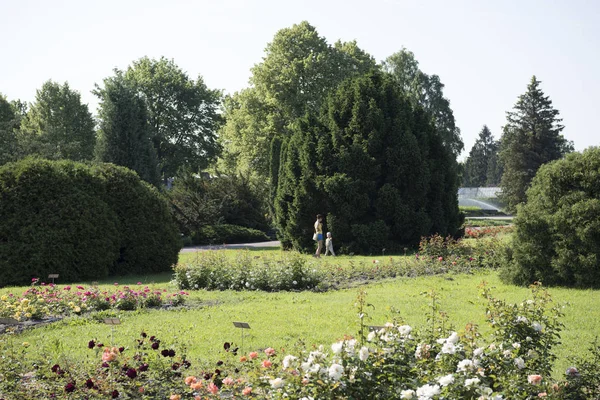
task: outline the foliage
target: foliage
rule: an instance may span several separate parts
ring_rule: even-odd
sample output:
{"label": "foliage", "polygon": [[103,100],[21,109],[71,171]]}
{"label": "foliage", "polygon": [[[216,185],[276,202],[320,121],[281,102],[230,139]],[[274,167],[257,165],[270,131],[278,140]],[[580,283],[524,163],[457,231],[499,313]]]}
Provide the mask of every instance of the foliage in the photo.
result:
{"label": "foliage", "polygon": [[562,158],[567,153],[573,151],[573,144],[565,139],[561,133],[564,127],[560,124],[559,111],[553,108],[552,102],[539,87],[541,82],[533,76],[525,94],[521,95],[514,107],[514,111],[507,112],[507,123],[504,127],[501,140],[500,157],[504,170],[501,182],[502,196],[506,203],[507,211],[514,212],[517,205],[526,202],[526,191],[540,166],[548,162]]}
{"label": "foliage", "polygon": [[99,112],[99,124],[98,137],[95,150],[96,157],[99,161],[111,163],[129,168],[137,172],[140,177],[147,182],[157,185],[159,182],[157,157],[151,139],[147,107],[144,101],[124,79],[123,74],[117,70],[114,77],[105,78],[103,88],[97,87],[94,93],[100,99]]}
{"label": "foliage", "polygon": [[438,75],[427,75],[419,69],[419,64],[413,53],[404,48],[386,59],[383,63],[383,70],[389,73],[400,89],[411,101],[414,106],[419,105],[429,114],[444,144],[452,153],[455,157],[459,155],[464,147],[460,134],[460,129],[456,126],[454,117],[449,101],[443,94],[444,85]]}
{"label": "foliage", "polygon": [[143,98],[147,106],[151,138],[159,161],[161,175],[163,179],[173,177],[180,168],[185,167],[196,173],[207,167],[219,154],[220,147],[216,140],[216,133],[222,121],[218,111],[221,100],[221,91],[208,89],[201,75],[194,81],[171,60],[162,57],[158,60],[144,57],[132,63],[124,74],[125,79]]}
{"label": "foliage", "polygon": [[20,155],[20,149],[17,132],[20,126],[21,116],[15,104],[10,102],[0,93],[0,166],[11,161],[15,161]]}
{"label": "foliage", "polygon": [[323,257],[323,260],[314,260],[293,252],[286,252],[279,256],[262,255],[254,256],[250,251],[236,252],[234,257],[229,257],[221,252],[210,251],[202,252],[176,266],[174,282],[182,289],[237,290],[259,290],[268,291],[291,290],[306,290],[321,291],[335,289],[369,281],[375,281],[403,276],[410,277],[454,273],[472,272],[477,270],[498,267],[501,254],[504,244],[496,238],[490,238],[470,244],[437,235],[422,239],[419,252],[413,257],[388,257],[384,256],[363,260],[350,259],[346,264],[334,261],[339,257]]}
{"label": "foliage", "polygon": [[495,141],[488,127],[484,125],[475,143],[471,149],[465,163],[465,172],[464,170],[462,185],[466,187],[473,187],[496,186],[500,183],[501,169],[498,163],[498,153],[499,143]]}
{"label": "foliage", "polygon": [[31,106],[21,123],[22,136],[20,140],[26,154],[33,154],[50,159],[68,159],[76,161],[92,160],[96,138],[95,129],[95,123],[87,105],[82,103],[80,94],[72,90],[66,82],[62,85],[52,81],[47,81],[36,93],[36,100]]}
{"label": "foliage", "polygon": [[454,234],[462,222],[457,203],[456,163],[452,154],[442,143],[425,112],[419,107],[415,108],[401,95],[391,78],[382,73],[375,73],[346,81],[329,98],[319,119],[308,117],[297,124],[294,134],[282,144],[275,202],[275,215],[282,245],[308,251],[312,246],[312,222],[317,214],[327,214],[326,230],[331,231],[339,244],[348,252],[377,253],[401,244],[417,244],[421,236],[433,233]]}
{"label": "foliage", "polygon": [[269,241],[269,237],[262,231],[242,226],[226,224],[220,224],[218,225],[208,225],[201,228],[193,233],[191,238],[194,245],[207,244],[221,244],[225,243],[229,244],[242,243],[251,243]]}
{"label": "foliage", "polygon": [[[22,352],[4,352],[8,346],[0,343],[5,355],[0,373],[5,378],[0,381],[0,395],[15,398],[57,398],[80,399],[106,399],[123,398],[134,399],[167,398],[176,390],[183,386],[183,377],[192,364],[186,357],[186,347],[169,344],[155,336],[151,336],[142,331],[138,339],[124,346],[106,345],[94,339],[89,340],[87,347],[95,363],[90,366],[74,363],[67,355],[51,361],[42,357],[35,360],[36,367],[28,371],[27,377],[18,377],[15,372],[19,367],[24,368],[24,363],[18,358],[26,356],[28,344],[24,345]],[[9,367],[9,363],[13,363],[13,368]]]}
{"label": "foliage", "polygon": [[118,219],[119,243],[118,256],[108,270],[111,275],[118,275],[138,273],[150,273],[168,271],[177,261],[178,254],[181,247],[180,234],[170,211],[168,202],[158,189],[140,180],[137,174],[130,170],[110,164],[101,164],[92,167],[95,174],[106,183],[103,201],[108,204]]}
{"label": "foliage", "polygon": [[26,283],[32,278],[57,273],[66,281],[105,277],[108,273],[121,274],[138,271],[159,271],[168,269],[176,262],[179,249],[178,233],[165,202],[156,190],[140,181],[134,172],[109,164],[89,166],[71,161],[55,161],[27,159],[7,164],[0,169],[0,230],[0,285]]}
{"label": "foliage", "polygon": [[[553,383],[548,373],[547,365],[552,362],[553,349],[562,326],[558,319],[562,315],[544,291],[534,286],[532,299],[518,305],[505,303],[491,296],[489,289],[484,288],[483,295],[488,301],[488,312],[494,333],[485,339],[471,323],[460,333],[453,331],[431,319],[428,327],[418,330],[399,321],[391,322],[370,332],[362,329],[356,338],[346,336],[327,349],[323,346],[308,349],[299,354],[268,348],[263,351],[239,355],[238,349],[228,343],[223,346],[229,357],[214,376],[186,376],[185,383],[189,388],[182,396],[209,398],[221,398],[225,396],[275,399],[284,398],[313,398],[434,399],[450,398],[473,399],[529,399],[535,397],[568,398],[572,390],[566,383]],[[361,329],[368,319],[366,297],[359,294],[357,306]],[[435,299],[436,294],[432,293],[432,316],[444,317]]]}
{"label": "foliage", "polygon": [[[291,129],[295,121],[306,114],[316,114],[326,100],[327,96],[341,82],[348,77],[360,75],[377,67],[374,59],[358,47],[355,42],[338,42],[331,46],[307,21],[278,31],[271,42],[267,44],[262,61],[253,67],[250,82],[251,86],[226,99],[225,104],[225,116],[226,122],[221,133],[226,149],[224,157],[229,165],[244,173],[254,172],[265,182],[269,175],[269,165],[279,159],[279,152],[270,152],[272,141],[276,138],[287,138],[291,133]],[[277,179],[276,174],[272,179]]]}
{"label": "foliage", "polygon": [[[180,171],[173,183],[173,188],[165,193],[169,199],[181,232],[187,235],[196,235],[202,237],[201,231],[207,225],[235,225],[264,231],[268,230],[268,225],[265,217],[266,211],[264,196],[249,178],[239,175],[231,175],[221,174],[210,177],[203,173],[199,175],[192,174],[188,171]],[[209,235],[204,235],[208,240],[213,239],[217,240],[226,239],[227,232],[223,231],[220,233],[214,232]]]}
{"label": "foliage", "polygon": [[533,281],[541,281],[549,285],[558,285],[588,287],[600,287],[600,279],[600,189],[598,185],[600,166],[600,148],[590,148],[581,153],[571,153],[564,159],[542,166],[535,177],[527,194],[528,202],[520,208],[514,221],[516,229],[511,252],[507,253],[506,267],[503,275],[505,279],[518,284],[525,285]]}
{"label": "foliage", "polygon": [[9,317],[18,321],[35,320],[51,317],[63,317],[110,309],[127,310],[133,310],[145,307],[160,307],[165,303],[177,305],[182,304],[185,300],[186,293],[182,291],[168,294],[166,289],[153,289],[138,282],[137,288],[133,288],[126,285],[121,288],[116,282],[114,290],[101,290],[96,286],[92,285],[87,287],[80,285],[73,287],[68,285],[60,289],[55,284],[42,282],[37,278],[33,278],[31,287],[20,295],[12,293],[5,294],[0,297],[0,317]]}
{"label": "foliage", "polygon": [[321,280],[320,276],[309,262],[303,257],[297,254],[289,254],[279,259],[264,258],[257,261],[252,256],[250,252],[239,252],[232,261],[218,252],[210,251],[201,254],[191,264],[178,264],[175,268],[175,281],[179,288],[219,290],[257,290],[268,291],[316,289]]}

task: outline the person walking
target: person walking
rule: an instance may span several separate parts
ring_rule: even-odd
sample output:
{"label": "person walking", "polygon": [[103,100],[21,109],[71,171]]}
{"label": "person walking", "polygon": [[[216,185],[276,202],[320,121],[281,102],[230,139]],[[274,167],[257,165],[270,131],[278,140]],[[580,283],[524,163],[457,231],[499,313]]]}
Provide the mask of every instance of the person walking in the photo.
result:
{"label": "person walking", "polygon": [[320,258],[321,253],[323,248],[323,225],[322,223],[323,217],[321,214],[317,214],[317,219],[314,225],[315,234],[314,236],[318,246],[316,252],[314,256],[318,258]]}
{"label": "person walking", "polygon": [[327,232],[326,236],[325,247],[326,251],[325,252],[325,256],[329,255],[327,254],[330,253],[331,253],[332,256],[335,256],[335,253],[333,249],[332,235],[331,232]]}

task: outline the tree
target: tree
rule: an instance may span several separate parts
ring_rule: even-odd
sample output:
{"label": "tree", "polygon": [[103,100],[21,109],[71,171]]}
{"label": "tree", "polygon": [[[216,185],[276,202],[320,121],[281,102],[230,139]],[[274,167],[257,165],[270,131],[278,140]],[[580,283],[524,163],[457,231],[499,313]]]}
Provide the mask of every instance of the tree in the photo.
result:
{"label": "tree", "polygon": [[17,131],[20,125],[20,121],[21,117],[16,107],[16,103],[9,103],[6,98],[0,93],[0,166],[8,162],[17,160],[19,156],[20,151],[19,147]]}
{"label": "tree", "polygon": [[498,144],[494,139],[491,132],[488,127],[484,125],[475,143],[471,149],[468,157],[465,163],[465,170],[463,176],[463,185],[467,187],[475,187],[492,186],[498,183],[496,181],[498,173],[497,161]]}
{"label": "tree", "polygon": [[31,106],[21,124],[21,128],[23,132],[22,141],[26,154],[36,154],[49,159],[68,159],[76,161],[91,160],[93,156],[95,141],[95,122],[86,104],[82,104],[80,94],[72,90],[66,82],[62,85],[52,81],[48,81],[36,92],[36,100]]}
{"label": "tree", "polygon": [[[308,113],[317,114],[327,96],[343,80],[352,76],[357,76],[377,67],[373,58],[358,47],[355,42],[338,42],[331,46],[308,22],[304,21],[289,28],[281,29],[267,46],[262,62],[252,67],[251,86],[225,100],[225,113],[226,123],[222,131],[228,164],[245,173],[252,171],[265,180],[270,174],[270,165],[279,159],[279,153],[271,153],[270,148],[279,149],[278,145],[272,146],[273,140],[280,141],[290,136],[294,122]],[[276,183],[277,176],[272,176]]]}
{"label": "tree", "polygon": [[152,143],[148,118],[148,113],[145,101],[125,80],[121,72],[115,70],[115,76],[105,79],[103,88],[97,86],[94,94],[100,99],[99,112],[98,116],[99,120],[98,140],[96,146],[96,157],[99,161],[108,162],[127,167],[137,172],[142,179],[157,186],[160,180],[158,174],[158,162],[155,150]]}
{"label": "tree", "polygon": [[334,234],[337,243],[349,251],[364,252],[380,252],[383,248],[392,249],[400,244],[416,244],[422,235],[436,232],[443,235],[455,233],[460,224],[457,199],[456,162],[454,156],[444,145],[426,113],[419,107],[414,108],[388,75],[375,71],[365,76],[347,80],[329,97],[319,117],[307,116],[297,123],[289,140],[282,144],[278,183],[275,200],[276,219],[283,246],[305,249],[312,249],[312,221],[317,213],[327,213],[327,226]]}
{"label": "tree", "polygon": [[521,285],[527,285],[539,280],[546,285],[557,285],[587,287],[600,287],[600,204],[600,148],[590,148],[581,153],[570,153],[563,159],[547,163],[540,167],[527,192],[527,202],[519,206],[515,224],[516,229],[511,252],[509,252],[507,262],[501,274],[504,280]]}
{"label": "tree", "polygon": [[173,177],[181,167],[197,172],[206,167],[219,155],[220,149],[216,134],[221,122],[221,118],[218,112],[221,101],[221,91],[208,89],[200,75],[195,82],[172,61],[162,57],[158,60],[145,57],[133,62],[124,75],[126,80],[143,98],[147,106],[152,140],[159,162],[162,179]]}
{"label": "tree", "polygon": [[449,100],[444,97],[443,90],[444,86],[438,75],[428,75],[421,71],[413,53],[404,48],[387,58],[383,63],[383,69],[391,75],[401,90],[410,98],[414,105],[420,105],[430,114],[439,133],[443,139],[444,143],[453,153],[456,157],[460,154],[464,147],[460,134],[460,129],[456,126]]}
{"label": "tree", "polygon": [[564,128],[558,115],[559,111],[553,108],[551,100],[543,92],[539,87],[541,82],[533,76],[525,94],[520,95],[513,111],[507,112],[507,123],[504,127],[501,142],[500,157],[504,170],[501,182],[502,196],[507,206],[508,211],[515,212],[517,205],[526,201],[526,191],[540,166],[548,162],[561,158],[567,153],[573,151],[573,144],[565,139],[561,133]]}

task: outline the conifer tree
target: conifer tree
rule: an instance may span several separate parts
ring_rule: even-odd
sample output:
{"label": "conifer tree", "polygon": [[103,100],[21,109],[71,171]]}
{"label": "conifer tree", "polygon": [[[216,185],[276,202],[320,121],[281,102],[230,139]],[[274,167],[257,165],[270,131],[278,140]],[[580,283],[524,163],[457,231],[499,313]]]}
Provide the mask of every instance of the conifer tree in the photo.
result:
{"label": "conifer tree", "polygon": [[328,99],[319,117],[306,117],[295,125],[293,134],[282,143],[278,185],[274,202],[276,219],[284,246],[307,250],[312,248],[312,223],[316,214],[326,214],[326,228],[333,231],[337,245],[342,246],[349,252],[380,253],[384,247],[390,250],[402,244],[416,244],[422,235],[433,233],[454,234],[460,224],[457,199],[457,173],[454,155],[437,132],[428,114],[420,107],[414,108],[389,75],[381,72],[373,72],[364,76],[345,81]]}
{"label": "conifer tree", "polygon": [[116,71],[115,76],[105,79],[103,88],[97,87],[94,93],[100,98],[99,117],[99,130],[96,148],[96,157],[99,161],[108,162],[123,166],[135,170],[143,180],[156,185],[159,181],[158,163],[155,151],[151,139],[146,105],[143,99],[127,83],[120,72]]}
{"label": "conifer tree", "polygon": [[497,159],[498,144],[494,139],[492,134],[488,127],[484,125],[475,143],[471,149],[468,157],[465,163],[465,170],[463,176],[463,186],[470,187],[476,187],[491,186],[500,183],[496,181],[498,175],[496,157]]}
{"label": "conifer tree", "polygon": [[512,111],[507,112],[507,123],[504,127],[501,142],[500,159],[504,169],[501,182],[502,196],[507,206],[507,211],[515,212],[517,205],[526,202],[526,192],[532,180],[540,166],[548,162],[562,158],[567,153],[573,151],[573,144],[565,139],[561,133],[564,128],[559,117],[559,111],[553,108],[551,99],[544,94],[540,87],[541,82],[534,75],[525,93],[520,96]]}

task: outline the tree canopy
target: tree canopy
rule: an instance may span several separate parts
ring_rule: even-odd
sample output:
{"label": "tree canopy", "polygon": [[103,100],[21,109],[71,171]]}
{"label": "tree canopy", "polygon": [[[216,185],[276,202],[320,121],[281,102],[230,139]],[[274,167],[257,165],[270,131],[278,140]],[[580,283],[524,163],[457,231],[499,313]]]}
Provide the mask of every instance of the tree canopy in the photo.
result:
{"label": "tree canopy", "polygon": [[269,176],[269,166],[279,158],[279,153],[272,154],[270,150],[272,140],[290,136],[293,126],[297,119],[309,114],[317,114],[329,93],[346,78],[359,75],[377,67],[375,60],[357,46],[355,42],[329,44],[307,21],[288,28],[281,29],[267,46],[263,60],[252,68],[250,82],[251,86],[229,97],[225,102],[225,114],[226,123],[221,133],[226,147],[225,160],[232,166],[244,172],[252,171],[264,179]]}
{"label": "tree canopy", "polygon": [[429,113],[444,143],[453,153],[455,157],[459,155],[464,147],[460,134],[460,130],[456,125],[454,116],[449,101],[443,94],[444,85],[438,75],[429,75],[420,70],[418,62],[413,53],[404,48],[386,59],[383,63],[383,69],[390,74],[403,93],[412,101],[413,105],[419,104]]}
{"label": "tree canopy", "polygon": [[155,185],[159,183],[158,162],[155,149],[152,143],[148,118],[148,111],[144,100],[124,78],[122,72],[116,71],[115,76],[105,79],[103,87],[97,87],[94,93],[99,97],[100,101],[98,116],[99,120],[98,138],[96,146],[96,157],[99,161],[112,163],[132,169],[144,180]]}
{"label": "tree canopy", "polygon": [[465,162],[465,169],[463,173],[463,186],[470,187],[497,186],[500,182],[501,171],[498,162],[498,153],[499,143],[495,141],[491,132],[485,124],[479,134],[479,136],[469,153],[469,155]]}
{"label": "tree canopy", "polygon": [[87,105],[82,103],[80,94],[76,91],[72,90],[66,82],[61,85],[52,81],[46,81],[41,89],[37,90],[35,99],[21,123],[22,136],[21,140],[25,154],[35,154],[50,159],[68,159],[76,161],[90,160],[93,158],[95,142],[95,123]]}
{"label": "tree canopy", "polygon": [[159,161],[161,175],[163,179],[173,177],[181,167],[197,172],[208,166],[220,154],[220,146],[217,140],[217,131],[221,123],[221,117],[218,111],[221,103],[221,91],[208,89],[201,75],[194,81],[171,60],[162,57],[157,60],[144,57],[132,63],[124,74],[125,79],[142,97],[147,107],[151,138]]}
{"label": "tree canopy", "polygon": [[524,94],[520,96],[512,111],[507,112],[507,123],[504,127],[501,142],[500,157],[504,170],[501,182],[503,197],[509,211],[515,211],[517,205],[526,201],[526,192],[532,180],[540,166],[548,162],[562,158],[567,153],[573,151],[573,144],[565,139],[561,133],[564,128],[559,117],[559,111],[553,108],[551,99],[540,88],[541,81],[533,76]]}

